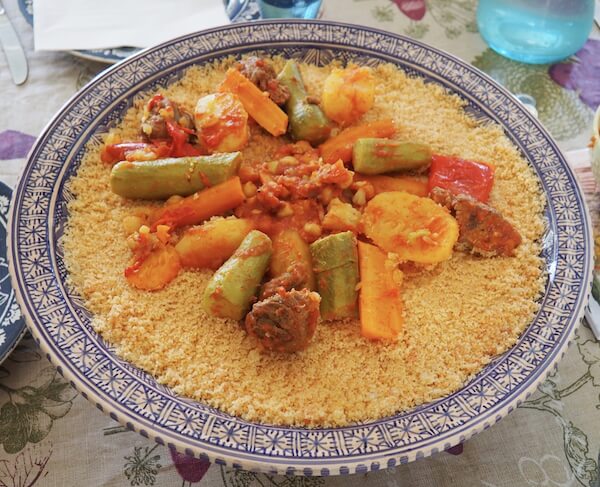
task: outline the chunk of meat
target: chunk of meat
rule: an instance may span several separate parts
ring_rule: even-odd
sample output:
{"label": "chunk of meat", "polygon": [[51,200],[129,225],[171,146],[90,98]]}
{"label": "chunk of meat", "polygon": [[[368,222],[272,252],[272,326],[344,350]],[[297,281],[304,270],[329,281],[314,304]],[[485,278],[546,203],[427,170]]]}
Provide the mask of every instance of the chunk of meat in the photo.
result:
{"label": "chunk of meat", "polygon": [[320,315],[319,309],[320,303],[320,297],[317,293],[305,290],[296,290],[280,292],[264,300],[255,303],[250,313],[246,314],[245,327],[248,334],[256,338],[264,349],[279,352],[293,352],[305,349],[314,335]]}
{"label": "chunk of meat", "polygon": [[431,198],[438,203],[450,209],[453,213],[459,226],[459,234],[458,245],[483,256],[513,256],[515,249],[521,244],[521,237],[517,230],[495,209],[468,196],[463,194],[456,196],[446,190],[436,187],[431,190]]}
{"label": "chunk of meat", "polygon": [[454,196],[449,190],[443,189],[439,187],[434,187],[430,192],[429,196],[437,203],[442,206],[443,206],[452,211],[454,203]]}
{"label": "chunk of meat", "polygon": [[280,275],[273,278],[264,284],[261,290],[260,300],[266,299],[274,295],[284,293],[293,289],[301,289],[309,276],[304,264],[300,263],[296,263],[295,265],[291,265],[286,271]]}
{"label": "chunk of meat", "polygon": [[170,138],[171,134],[167,125],[167,121],[171,121],[178,125],[184,129],[190,130],[194,128],[193,117],[180,106],[164,96],[159,94],[154,96],[145,107],[141,122],[141,133],[150,140],[161,140]]}
{"label": "chunk of meat", "polygon": [[261,90],[268,93],[272,101],[279,105],[283,105],[288,99],[290,94],[287,88],[281,84],[276,78],[276,73],[270,64],[264,59],[254,56],[250,56],[240,61],[236,66],[238,70]]}
{"label": "chunk of meat", "polygon": [[272,210],[277,210],[282,204],[282,200],[286,199],[290,194],[289,190],[284,186],[274,181],[268,181],[258,189],[256,197],[258,201],[265,209]]}

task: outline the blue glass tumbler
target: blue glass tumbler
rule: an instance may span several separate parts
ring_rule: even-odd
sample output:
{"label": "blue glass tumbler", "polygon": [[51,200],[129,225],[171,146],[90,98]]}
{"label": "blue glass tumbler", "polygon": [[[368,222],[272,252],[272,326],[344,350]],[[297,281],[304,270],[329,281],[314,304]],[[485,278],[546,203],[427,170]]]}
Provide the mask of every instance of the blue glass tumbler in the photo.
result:
{"label": "blue glass tumbler", "polygon": [[477,12],[477,21],[480,33],[488,45],[497,52],[509,58],[527,63],[538,64],[555,62],[573,54],[583,46],[591,31],[594,11],[594,0],[479,0]]}
{"label": "blue glass tumbler", "polygon": [[321,0],[258,0],[258,5],[262,18],[295,18],[312,19],[317,17],[321,4]]}

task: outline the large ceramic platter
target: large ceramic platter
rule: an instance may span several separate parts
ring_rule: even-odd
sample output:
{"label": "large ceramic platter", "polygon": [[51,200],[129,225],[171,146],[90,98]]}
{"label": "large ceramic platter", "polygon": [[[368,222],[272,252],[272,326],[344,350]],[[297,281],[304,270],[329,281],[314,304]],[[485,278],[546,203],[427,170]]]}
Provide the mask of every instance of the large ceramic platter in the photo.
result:
{"label": "large ceramic platter", "polygon": [[[30,329],[49,358],[81,393],[111,417],[159,443],[233,467],[301,475],[335,475],[383,469],[448,449],[497,422],[530,395],[562,356],[580,320],[589,295],[592,264],[592,242],[589,219],[580,187],[553,140],[535,118],[509,93],[480,71],[455,57],[411,39],[381,31],[351,25],[317,21],[261,21],[223,27],[185,36],[136,54],[101,74],[70,100],[47,126],[33,149],[13,198],[8,247],[13,285]],[[286,428],[248,422],[174,394],[170,389],[155,382],[151,376],[117,357],[113,349],[94,332],[81,297],[69,291],[60,240],[67,218],[67,202],[74,197],[65,189],[65,182],[76,172],[88,143],[120,119],[139,92],[161,88],[179,78],[186,67],[225,56],[248,53],[279,54],[322,65],[334,59],[372,65],[382,62],[394,62],[408,73],[436,83],[461,96],[467,102],[467,110],[482,123],[498,122],[532,166],[545,192],[547,226],[542,253],[548,277],[539,312],[513,348],[497,358],[454,394],[396,415],[343,428],[325,429]]]}

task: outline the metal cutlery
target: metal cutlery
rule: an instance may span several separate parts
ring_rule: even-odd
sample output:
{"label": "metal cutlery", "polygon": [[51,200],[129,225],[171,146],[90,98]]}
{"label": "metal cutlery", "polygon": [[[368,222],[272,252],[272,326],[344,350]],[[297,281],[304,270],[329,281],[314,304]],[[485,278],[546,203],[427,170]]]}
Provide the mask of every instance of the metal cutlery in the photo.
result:
{"label": "metal cutlery", "polygon": [[20,85],[26,81],[28,73],[28,67],[25,53],[14,28],[8,17],[4,8],[0,0],[0,44],[5,54],[9,69],[13,80],[15,84]]}
{"label": "metal cutlery", "polygon": [[592,331],[598,341],[600,338],[600,305],[593,296],[590,296],[589,305],[585,308],[584,312],[586,320]]}

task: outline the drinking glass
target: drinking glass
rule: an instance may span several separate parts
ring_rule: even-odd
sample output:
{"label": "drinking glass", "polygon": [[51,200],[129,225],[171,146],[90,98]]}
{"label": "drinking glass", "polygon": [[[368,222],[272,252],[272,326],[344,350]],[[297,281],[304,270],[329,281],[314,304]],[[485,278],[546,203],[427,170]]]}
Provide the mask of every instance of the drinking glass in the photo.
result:
{"label": "drinking glass", "polygon": [[258,0],[258,5],[262,18],[295,18],[312,19],[317,17],[321,4],[321,0]]}
{"label": "drinking glass", "polygon": [[537,64],[554,62],[570,56],[582,47],[591,31],[594,11],[594,0],[480,0],[477,11],[477,21],[480,33],[488,45],[497,52],[509,58],[523,62]]}

